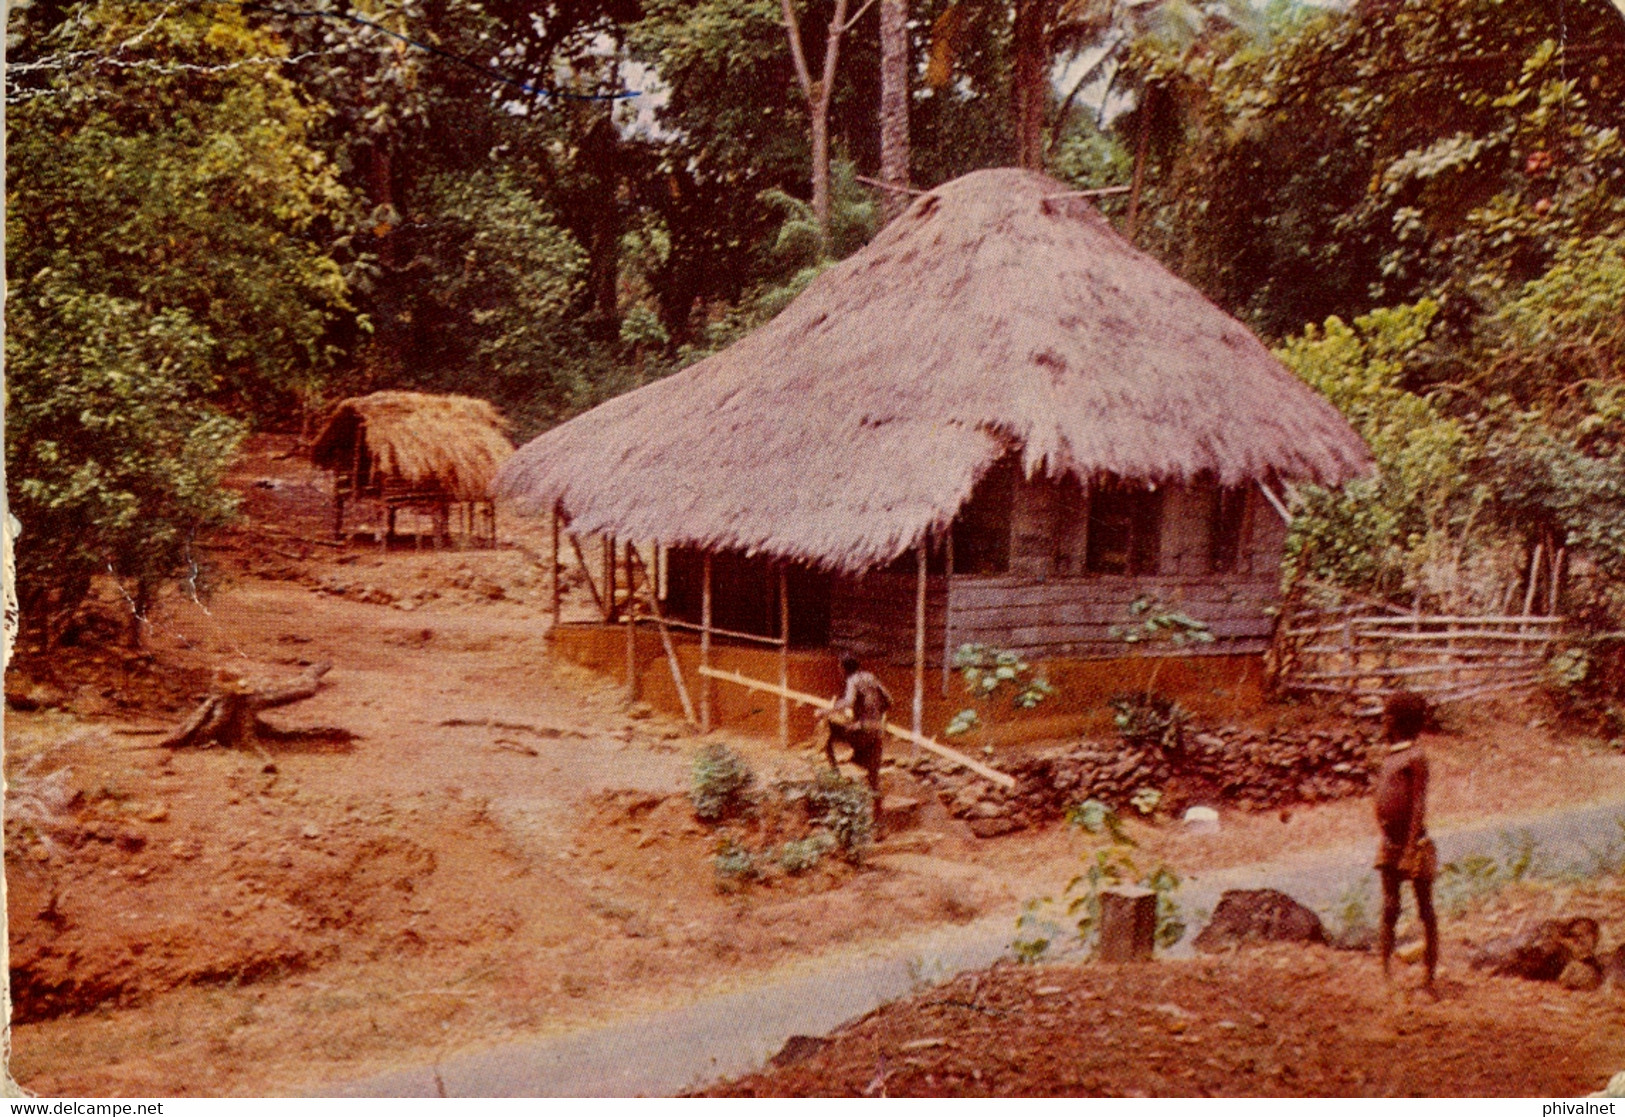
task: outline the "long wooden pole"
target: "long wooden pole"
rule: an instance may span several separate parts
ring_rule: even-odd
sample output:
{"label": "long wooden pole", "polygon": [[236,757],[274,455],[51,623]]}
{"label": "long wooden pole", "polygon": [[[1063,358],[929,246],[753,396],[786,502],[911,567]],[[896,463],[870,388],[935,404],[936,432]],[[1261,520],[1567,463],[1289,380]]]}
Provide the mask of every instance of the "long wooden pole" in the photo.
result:
{"label": "long wooden pole", "polygon": [[606,535],[602,537],[601,547],[605,588],[604,603],[606,622],[613,622],[618,615],[617,600],[617,581],[615,555],[616,540],[612,536]]}
{"label": "long wooden pole", "polygon": [[915,661],[912,715],[912,729],[916,737],[923,735],[923,711],[925,676],[925,657],[928,563],[927,541],[923,537],[917,548],[917,584],[915,618],[916,625],[915,640]]}
{"label": "long wooden pole", "polygon": [[560,516],[556,504],[552,512],[551,532],[552,543],[551,552],[551,610],[553,627],[557,629],[561,622],[562,609],[561,560],[560,550],[561,544]]}
{"label": "long wooden pole", "polygon": [[627,552],[626,558],[627,576],[627,597],[625,605],[624,620],[626,627],[626,675],[627,701],[632,702],[638,698],[638,685],[636,655],[636,625],[635,598],[631,576],[631,552],[633,544],[628,540],[625,545]]}
{"label": "long wooden pole", "polygon": [[[636,557],[638,567],[643,573],[644,579],[650,590],[651,613],[654,618],[673,680],[687,721],[692,724],[697,724],[696,714],[659,600],[657,576],[651,570],[651,565],[645,565],[640,554],[633,548],[629,553],[629,557]],[[635,588],[629,568],[628,575],[629,586]]]}
{"label": "long wooden pole", "polygon": [[[787,565],[781,562],[778,570],[779,600],[779,625],[780,645],[779,668],[781,688],[788,689],[789,675],[789,611]],[[786,694],[781,694],[779,706],[779,740],[782,747],[789,747],[789,701]]]}
{"label": "long wooden pole", "polygon": [[942,672],[942,697],[948,697],[952,667],[952,588],[954,572],[954,557],[952,527],[944,535],[945,555],[944,630],[944,642]]}
{"label": "long wooden pole", "polygon": [[712,727],[712,695],[713,687],[711,678],[705,674],[711,667],[712,605],[712,554],[708,550],[703,554],[702,597],[702,621],[700,647],[700,671],[702,676],[700,706],[700,725],[702,733],[708,733]]}
{"label": "long wooden pole", "polygon": [[[1016,780],[1008,774],[998,771],[928,737],[914,734],[909,730],[888,723],[883,726],[886,733],[903,740],[912,742],[1007,789],[1016,786]],[[702,676],[734,683],[754,690],[776,695],[799,704],[825,710],[832,709],[834,704],[832,700],[793,690],[732,672],[702,667]]]}

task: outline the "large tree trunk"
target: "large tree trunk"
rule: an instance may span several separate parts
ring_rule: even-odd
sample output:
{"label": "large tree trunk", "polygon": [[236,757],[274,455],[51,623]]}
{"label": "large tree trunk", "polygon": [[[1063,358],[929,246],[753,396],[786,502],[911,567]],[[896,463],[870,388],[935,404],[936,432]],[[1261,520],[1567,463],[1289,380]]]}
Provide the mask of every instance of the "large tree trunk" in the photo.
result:
{"label": "large tree trunk", "polygon": [[781,0],[781,8],[796,74],[809,108],[812,173],[812,207],[826,250],[829,244],[830,224],[830,196],[828,119],[842,36],[849,29],[846,24],[848,0],[836,0],[826,39],[821,76],[816,79],[812,75],[803,46],[799,23],[791,0]]}
{"label": "large tree trunk", "polygon": [[906,208],[908,197],[906,191],[910,178],[908,7],[907,0],[880,0],[881,86],[880,125],[881,151],[881,180],[888,185],[882,201],[884,221],[889,222]]}
{"label": "large tree trunk", "polygon": [[821,236],[827,249],[830,238],[830,183],[828,121],[827,107],[821,103],[812,106],[810,125],[812,176],[811,189],[812,199],[811,203]]}
{"label": "large tree trunk", "polygon": [[1049,71],[1051,60],[1049,33],[1057,8],[1058,0],[1019,0],[1013,31],[1012,90],[1013,128],[1017,142],[1017,164],[1024,168],[1042,171],[1044,167],[1043,125],[1049,94]]}

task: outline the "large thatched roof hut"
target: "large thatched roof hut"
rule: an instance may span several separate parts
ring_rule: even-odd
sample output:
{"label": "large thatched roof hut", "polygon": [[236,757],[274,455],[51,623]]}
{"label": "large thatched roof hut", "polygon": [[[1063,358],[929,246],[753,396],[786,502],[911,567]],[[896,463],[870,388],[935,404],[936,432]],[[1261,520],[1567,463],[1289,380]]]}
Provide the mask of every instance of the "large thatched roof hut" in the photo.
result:
{"label": "large thatched roof hut", "polygon": [[482,512],[495,535],[490,488],[499,468],[514,452],[502,417],[489,402],[457,395],[436,395],[404,391],[383,391],[340,401],[313,442],[312,462],[335,475],[335,534],[342,537],[345,502],[369,499],[378,502],[387,519],[379,529],[385,539],[393,529],[396,511],[405,507],[434,515],[436,539],[444,533],[450,507],[458,506],[467,513],[467,525],[471,530]]}
{"label": "large thatched roof hut", "polygon": [[1269,631],[1266,609],[1276,595],[1283,525],[1260,488],[1298,480],[1334,486],[1371,470],[1369,451],[1335,409],[1285,369],[1248,330],[1119,235],[1084,198],[1034,171],[981,170],[923,194],[865,249],[829,269],[775,319],[723,352],[596,408],[526,444],[500,471],[495,491],[536,512],[559,511],[574,531],[658,541],[674,549],[668,584],[672,614],[694,613],[693,556],[712,555],[730,571],[716,598],[735,628],[774,624],[773,578],[751,572],[769,561],[791,565],[792,641],[826,641],[881,655],[912,652],[916,565],[926,589],[925,625],[933,660],[963,642],[985,642],[1047,655],[1100,655],[1117,647],[1108,634],[1137,594],[1154,592],[1212,623],[1221,650],[1257,650]]}

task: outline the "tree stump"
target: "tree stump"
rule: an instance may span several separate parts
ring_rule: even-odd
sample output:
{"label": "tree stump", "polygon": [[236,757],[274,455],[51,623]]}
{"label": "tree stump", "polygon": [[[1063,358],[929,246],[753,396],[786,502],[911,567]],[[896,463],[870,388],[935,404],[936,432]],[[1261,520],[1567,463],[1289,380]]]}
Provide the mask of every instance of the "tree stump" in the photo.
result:
{"label": "tree stump", "polygon": [[217,744],[227,747],[252,747],[263,727],[257,716],[260,711],[297,702],[315,696],[321,679],[333,666],[325,661],[311,666],[292,681],[255,687],[234,670],[222,669],[217,672],[213,691],[185,721],[158,744],[172,748]]}
{"label": "tree stump", "polygon": [[1097,960],[1109,962],[1136,962],[1152,960],[1155,941],[1157,910],[1157,894],[1152,890],[1131,885],[1102,889],[1099,895],[1101,907],[1099,933],[1095,953]]}

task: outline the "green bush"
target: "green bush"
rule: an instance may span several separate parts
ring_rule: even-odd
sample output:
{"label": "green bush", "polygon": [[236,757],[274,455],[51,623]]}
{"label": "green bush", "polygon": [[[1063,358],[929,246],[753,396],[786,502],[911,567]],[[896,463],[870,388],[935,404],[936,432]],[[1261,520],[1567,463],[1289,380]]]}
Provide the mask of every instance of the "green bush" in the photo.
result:
{"label": "green bush", "polygon": [[1113,696],[1108,702],[1114,712],[1114,723],[1124,742],[1137,747],[1157,746],[1166,749],[1177,748],[1182,738],[1183,728],[1190,718],[1189,712],[1173,699],[1161,694],[1136,692]]}
{"label": "green bush", "polygon": [[816,866],[823,856],[837,846],[836,839],[828,833],[818,832],[803,839],[787,841],[780,846],[776,858],[780,868],[789,875],[798,875]]}
{"label": "green bush", "polygon": [[723,744],[718,743],[707,746],[697,756],[693,764],[690,796],[697,817],[708,822],[715,822],[747,811],[751,802],[750,794],[756,777],[742,756]]}
{"label": "green bush", "polygon": [[725,835],[712,862],[719,886],[726,887],[740,881],[753,880],[760,876],[760,868],[754,855],[731,835]]}
{"label": "green bush", "polygon": [[828,830],[837,847],[848,860],[857,862],[872,842],[874,830],[874,802],[868,787],[824,768],[808,794],[809,804],[818,815],[817,823]]}

